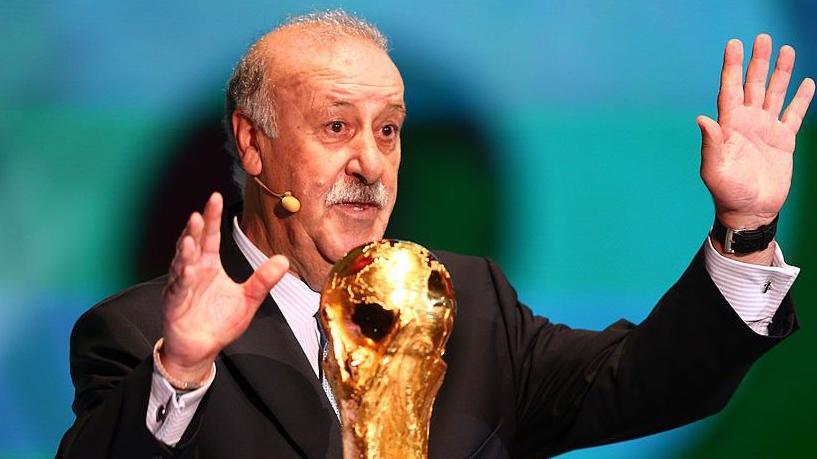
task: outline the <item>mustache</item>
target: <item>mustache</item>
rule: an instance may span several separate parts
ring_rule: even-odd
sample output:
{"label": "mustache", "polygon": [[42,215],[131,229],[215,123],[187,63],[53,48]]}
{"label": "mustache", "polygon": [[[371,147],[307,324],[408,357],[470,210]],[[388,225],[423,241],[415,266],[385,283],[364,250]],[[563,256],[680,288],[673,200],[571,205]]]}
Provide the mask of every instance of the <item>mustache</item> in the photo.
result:
{"label": "mustache", "polygon": [[343,203],[356,203],[376,206],[380,208],[384,207],[388,202],[389,194],[382,182],[378,181],[371,184],[367,184],[356,180],[351,181],[341,180],[336,182],[332,185],[327,193],[325,201],[327,206],[330,206]]}

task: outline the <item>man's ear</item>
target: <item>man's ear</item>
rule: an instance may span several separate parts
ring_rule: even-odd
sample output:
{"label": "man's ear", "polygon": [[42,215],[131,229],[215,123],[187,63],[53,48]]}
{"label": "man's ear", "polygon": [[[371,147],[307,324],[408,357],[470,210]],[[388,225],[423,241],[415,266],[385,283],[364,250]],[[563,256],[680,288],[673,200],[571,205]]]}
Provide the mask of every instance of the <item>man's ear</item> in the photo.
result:
{"label": "man's ear", "polygon": [[258,136],[262,134],[255,126],[252,120],[239,110],[235,110],[232,115],[232,127],[233,133],[236,143],[236,150],[244,170],[251,177],[260,175],[262,168],[261,151]]}

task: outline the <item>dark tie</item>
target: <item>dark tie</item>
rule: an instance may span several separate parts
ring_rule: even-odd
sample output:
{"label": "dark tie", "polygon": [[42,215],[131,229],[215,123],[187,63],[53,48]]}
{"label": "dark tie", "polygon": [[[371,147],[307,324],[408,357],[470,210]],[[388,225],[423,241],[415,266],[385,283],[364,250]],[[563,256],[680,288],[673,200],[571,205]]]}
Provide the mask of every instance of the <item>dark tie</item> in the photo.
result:
{"label": "dark tie", "polygon": [[314,315],[316,322],[319,335],[319,346],[318,361],[319,377],[323,389],[327,396],[336,415],[340,419],[338,410],[335,398],[326,378],[323,369],[323,361],[325,360],[328,350],[328,344],[324,330],[318,316],[319,312]]}

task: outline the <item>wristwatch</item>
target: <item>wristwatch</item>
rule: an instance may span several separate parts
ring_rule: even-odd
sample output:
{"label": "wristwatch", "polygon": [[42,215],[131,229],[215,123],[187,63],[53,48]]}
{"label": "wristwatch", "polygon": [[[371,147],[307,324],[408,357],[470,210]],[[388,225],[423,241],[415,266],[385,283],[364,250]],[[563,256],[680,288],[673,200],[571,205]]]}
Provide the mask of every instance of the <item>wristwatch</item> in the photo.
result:
{"label": "wristwatch", "polygon": [[728,228],[716,217],[713,225],[712,236],[723,244],[724,253],[737,254],[745,254],[765,250],[775,237],[779,213],[772,222],[767,225],[761,226],[755,229],[734,229]]}

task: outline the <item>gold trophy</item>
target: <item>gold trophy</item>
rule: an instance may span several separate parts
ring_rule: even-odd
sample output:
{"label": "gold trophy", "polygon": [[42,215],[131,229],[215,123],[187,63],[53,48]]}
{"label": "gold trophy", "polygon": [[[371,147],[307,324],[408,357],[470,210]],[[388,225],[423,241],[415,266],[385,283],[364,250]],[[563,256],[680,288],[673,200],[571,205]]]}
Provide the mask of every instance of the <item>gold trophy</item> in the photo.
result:
{"label": "gold trophy", "polygon": [[442,357],[446,343],[452,329],[456,306],[450,275],[442,264],[426,249],[411,242],[383,240],[354,249],[335,265],[321,294],[320,318],[328,339],[329,351],[324,367],[337,402],[343,428],[344,458],[426,458],[432,406],[447,367]]}

